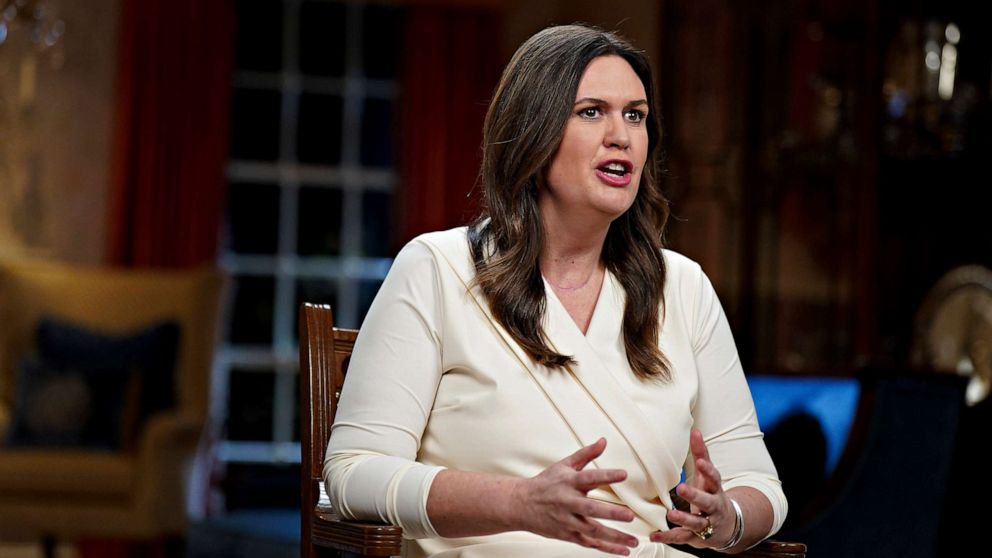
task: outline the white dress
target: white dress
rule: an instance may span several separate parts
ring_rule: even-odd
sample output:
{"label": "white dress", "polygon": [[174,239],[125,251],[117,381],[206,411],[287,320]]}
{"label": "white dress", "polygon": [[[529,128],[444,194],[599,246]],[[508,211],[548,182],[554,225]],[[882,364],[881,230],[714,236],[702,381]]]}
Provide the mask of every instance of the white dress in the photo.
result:
{"label": "white dress", "polygon": [[766,495],[774,510],[772,534],[783,524],[788,508],[776,472],[766,450],[729,326],[710,282],[695,261],[665,250],[667,269],[663,326],[659,343],[674,372],[672,382],[644,381],[634,376],[627,361],[621,332],[624,292],[617,279],[607,272],[588,330],[584,336],[547,283],[544,329],[555,349],[578,360],[571,373],[535,365],[492,316],[479,288],[473,284],[474,271],[465,228],[421,235],[401,251],[365,319],[354,350],[326,456],[324,475],[332,503],[345,518],[378,519],[402,526],[409,540],[405,556],[488,558],[518,556],[605,556],[600,552],[521,531],[455,539],[439,538],[426,515],[427,494],[436,473],[444,468],[530,477],[602,436],[609,441],[605,453],[590,466],[626,469],[629,478],[606,489],[594,489],[589,496],[630,507],[637,518],[631,523],[602,522],[641,539],[632,556],[689,556],[648,539],[650,532],[667,529],[666,513],[673,506],[668,492],[679,483],[682,469],[689,479],[694,474],[689,447],[689,429],[699,427],[726,489],[749,485]]}

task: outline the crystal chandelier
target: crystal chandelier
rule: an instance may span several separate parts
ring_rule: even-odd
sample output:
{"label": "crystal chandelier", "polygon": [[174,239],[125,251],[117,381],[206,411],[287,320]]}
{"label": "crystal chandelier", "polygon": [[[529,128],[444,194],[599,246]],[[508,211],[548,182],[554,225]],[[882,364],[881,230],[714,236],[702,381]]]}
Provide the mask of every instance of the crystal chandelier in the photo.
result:
{"label": "crystal chandelier", "polygon": [[49,0],[0,0],[0,50],[19,35],[24,33],[36,50],[44,52],[58,46],[65,31],[65,22],[59,18],[56,9]]}

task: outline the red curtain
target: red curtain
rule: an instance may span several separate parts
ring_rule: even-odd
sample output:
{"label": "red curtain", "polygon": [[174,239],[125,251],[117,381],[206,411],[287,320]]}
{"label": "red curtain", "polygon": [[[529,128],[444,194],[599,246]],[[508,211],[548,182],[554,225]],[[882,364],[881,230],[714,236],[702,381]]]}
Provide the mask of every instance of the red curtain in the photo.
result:
{"label": "red curtain", "polygon": [[487,105],[498,81],[503,59],[499,51],[499,14],[489,9],[457,7],[411,7],[407,15],[401,91],[401,186],[398,195],[400,224],[396,240],[401,245],[418,234],[465,224],[474,214],[478,189],[474,189],[481,159],[481,130]]}
{"label": "red curtain", "polygon": [[226,184],[224,170],[227,156],[230,86],[233,58],[235,17],[231,0],[123,0],[121,18],[114,150],[108,204],[107,258],[111,264],[144,267],[188,267],[216,259],[220,220],[223,213]]}

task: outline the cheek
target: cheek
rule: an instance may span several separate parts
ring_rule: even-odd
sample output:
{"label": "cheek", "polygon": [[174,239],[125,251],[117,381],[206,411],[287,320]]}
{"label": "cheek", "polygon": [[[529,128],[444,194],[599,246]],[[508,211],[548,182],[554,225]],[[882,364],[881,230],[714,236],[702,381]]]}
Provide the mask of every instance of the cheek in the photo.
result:
{"label": "cheek", "polygon": [[578,159],[578,146],[573,133],[566,132],[548,168],[548,178],[552,180],[564,178],[568,176],[572,171]]}
{"label": "cheek", "polygon": [[638,160],[642,167],[646,160],[649,146],[649,138],[647,132],[642,130],[638,137],[638,141],[636,145],[636,154],[634,155]]}
{"label": "cheek", "polygon": [[559,152],[559,154],[548,168],[546,174],[546,180],[549,186],[554,188],[569,182],[569,170],[571,165],[569,165],[566,158]]}
{"label": "cheek", "polygon": [[636,198],[639,193],[642,183],[644,179],[644,173],[642,167],[641,170],[637,171],[634,176],[632,181],[633,189],[632,187],[631,203],[633,203],[633,199]]}
{"label": "cheek", "polygon": [[588,161],[593,159],[601,145],[603,133],[602,127],[591,123],[580,123],[573,120],[566,127],[558,151],[560,155],[575,162],[581,159]]}

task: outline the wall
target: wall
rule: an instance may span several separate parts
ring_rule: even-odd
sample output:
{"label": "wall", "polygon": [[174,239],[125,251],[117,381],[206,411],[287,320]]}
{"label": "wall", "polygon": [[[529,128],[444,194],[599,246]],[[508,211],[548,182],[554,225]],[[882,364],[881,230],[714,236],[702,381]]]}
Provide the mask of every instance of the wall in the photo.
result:
{"label": "wall", "polygon": [[65,60],[58,70],[52,68],[54,60],[47,55],[38,59],[32,80],[27,45],[14,32],[0,48],[0,257],[38,256],[83,263],[99,263],[103,256],[105,211],[112,132],[117,33],[120,0],[89,0],[85,2],[59,2],[56,6],[67,27],[61,41]]}
{"label": "wall", "polygon": [[[39,256],[84,263],[98,263],[103,259],[105,240],[105,208],[113,132],[114,85],[120,0],[89,0],[85,2],[60,2],[56,4],[67,27],[62,39],[65,55],[64,64],[57,72],[44,63],[38,65],[32,100],[21,100],[25,46],[9,39],[0,49],[0,257]],[[612,3],[608,11],[600,0],[564,1],[501,0],[505,15],[501,48],[506,58],[530,35],[551,23],[589,22],[619,31],[649,53],[657,68],[659,52],[660,3],[649,0],[632,0]]]}

